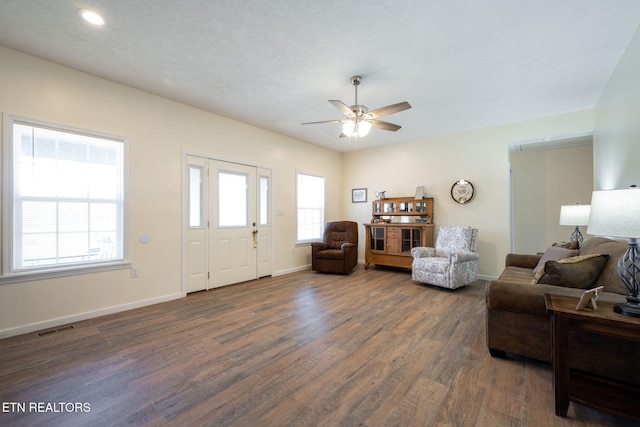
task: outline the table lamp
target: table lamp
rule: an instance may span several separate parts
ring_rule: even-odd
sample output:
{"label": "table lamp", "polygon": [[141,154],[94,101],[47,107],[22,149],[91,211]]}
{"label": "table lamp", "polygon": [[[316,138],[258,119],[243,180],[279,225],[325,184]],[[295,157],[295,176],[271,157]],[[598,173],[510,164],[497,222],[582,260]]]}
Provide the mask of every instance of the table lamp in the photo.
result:
{"label": "table lamp", "polygon": [[577,204],[573,205],[565,205],[561,206],[560,219],[559,225],[570,226],[576,227],[570,237],[570,241],[577,240],[580,247],[584,241],[582,234],[580,233],[579,226],[584,226],[588,225],[590,213],[590,205],[584,205]]}
{"label": "table lamp", "polygon": [[638,257],[638,238],[640,238],[640,189],[634,187],[621,190],[593,191],[592,195],[590,215],[587,232],[594,235],[629,239],[629,248],[620,259],[617,266],[618,275],[629,291],[627,298],[627,303],[619,303],[614,306],[614,311],[621,314],[634,317],[640,317],[640,302],[639,293],[640,271],[640,261]]}

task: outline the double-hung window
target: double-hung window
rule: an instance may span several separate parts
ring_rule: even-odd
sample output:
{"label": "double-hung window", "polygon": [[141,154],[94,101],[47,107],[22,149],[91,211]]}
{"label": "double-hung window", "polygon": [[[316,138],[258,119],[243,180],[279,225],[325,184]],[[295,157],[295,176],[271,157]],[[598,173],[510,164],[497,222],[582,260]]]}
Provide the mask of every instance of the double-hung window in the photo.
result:
{"label": "double-hung window", "polygon": [[67,128],[4,114],[3,165],[4,170],[3,205],[3,249],[2,276],[28,275],[32,273],[55,272],[121,264],[125,262],[125,166],[126,142],[124,138]]}
{"label": "double-hung window", "polygon": [[303,243],[313,241],[321,240],[324,229],[324,210],[325,188],[325,179],[322,177],[297,172],[296,200],[297,206],[297,243]]}

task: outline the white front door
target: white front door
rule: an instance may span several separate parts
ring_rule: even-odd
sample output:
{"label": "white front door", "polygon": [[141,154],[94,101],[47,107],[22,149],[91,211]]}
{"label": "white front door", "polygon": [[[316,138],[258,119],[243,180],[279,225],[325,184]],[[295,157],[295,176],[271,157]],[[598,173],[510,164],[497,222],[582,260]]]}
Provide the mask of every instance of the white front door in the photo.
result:
{"label": "white front door", "polygon": [[210,288],[251,280],[257,278],[257,246],[256,189],[256,167],[219,161],[210,160],[209,176],[210,204],[209,210],[211,220],[209,228],[209,239],[211,246],[209,262],[211,270],[211,281]]}

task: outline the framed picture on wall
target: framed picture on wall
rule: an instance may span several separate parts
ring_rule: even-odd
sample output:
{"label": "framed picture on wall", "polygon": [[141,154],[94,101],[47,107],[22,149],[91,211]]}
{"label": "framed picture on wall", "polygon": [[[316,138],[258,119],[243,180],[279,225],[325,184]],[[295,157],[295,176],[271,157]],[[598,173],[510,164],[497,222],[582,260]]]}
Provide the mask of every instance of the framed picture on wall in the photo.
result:
{"label": "framed picture on wall", "polygon": [[362,203],[367,201],[367,189],[365,188],[360,188],[358,189],[352,189],[352,203]]}

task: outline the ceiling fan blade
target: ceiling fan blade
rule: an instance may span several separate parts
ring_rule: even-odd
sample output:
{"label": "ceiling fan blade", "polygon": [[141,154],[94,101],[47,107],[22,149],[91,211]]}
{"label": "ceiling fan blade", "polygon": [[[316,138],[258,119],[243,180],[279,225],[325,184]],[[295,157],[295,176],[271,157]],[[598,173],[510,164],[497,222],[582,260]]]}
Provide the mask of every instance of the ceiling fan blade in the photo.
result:
{"label": "ceiling fan blade", "polygon": [[391,105],[390,105],[373,110],[368,112],[367,115],[368,118],[375,118],[384,116],[396,113],[411,108],[411,105],[407,102],[403,102]]}
{"label": "ceiling fan blade", "polygon": [[402,128],[401,127],[401,126],[391,123],[382,121],[374,120],[369,120],[373,127],[374,127],[390,131],[396,131]]}
{"label": "ceiling fan blade", "polygon": [[344,114],[349,117],[354,116],[354,112],[347,105],[342,102],[338,100],[329,100],[329,102],[337,108]]}
{"label": "ceiling fan blade", "polygon": [[342,123],[346,121],[347,120],[325,120],[327,121],[323,121],[309,122],[301,123],[301,125],[315,124],[332,123]]}

